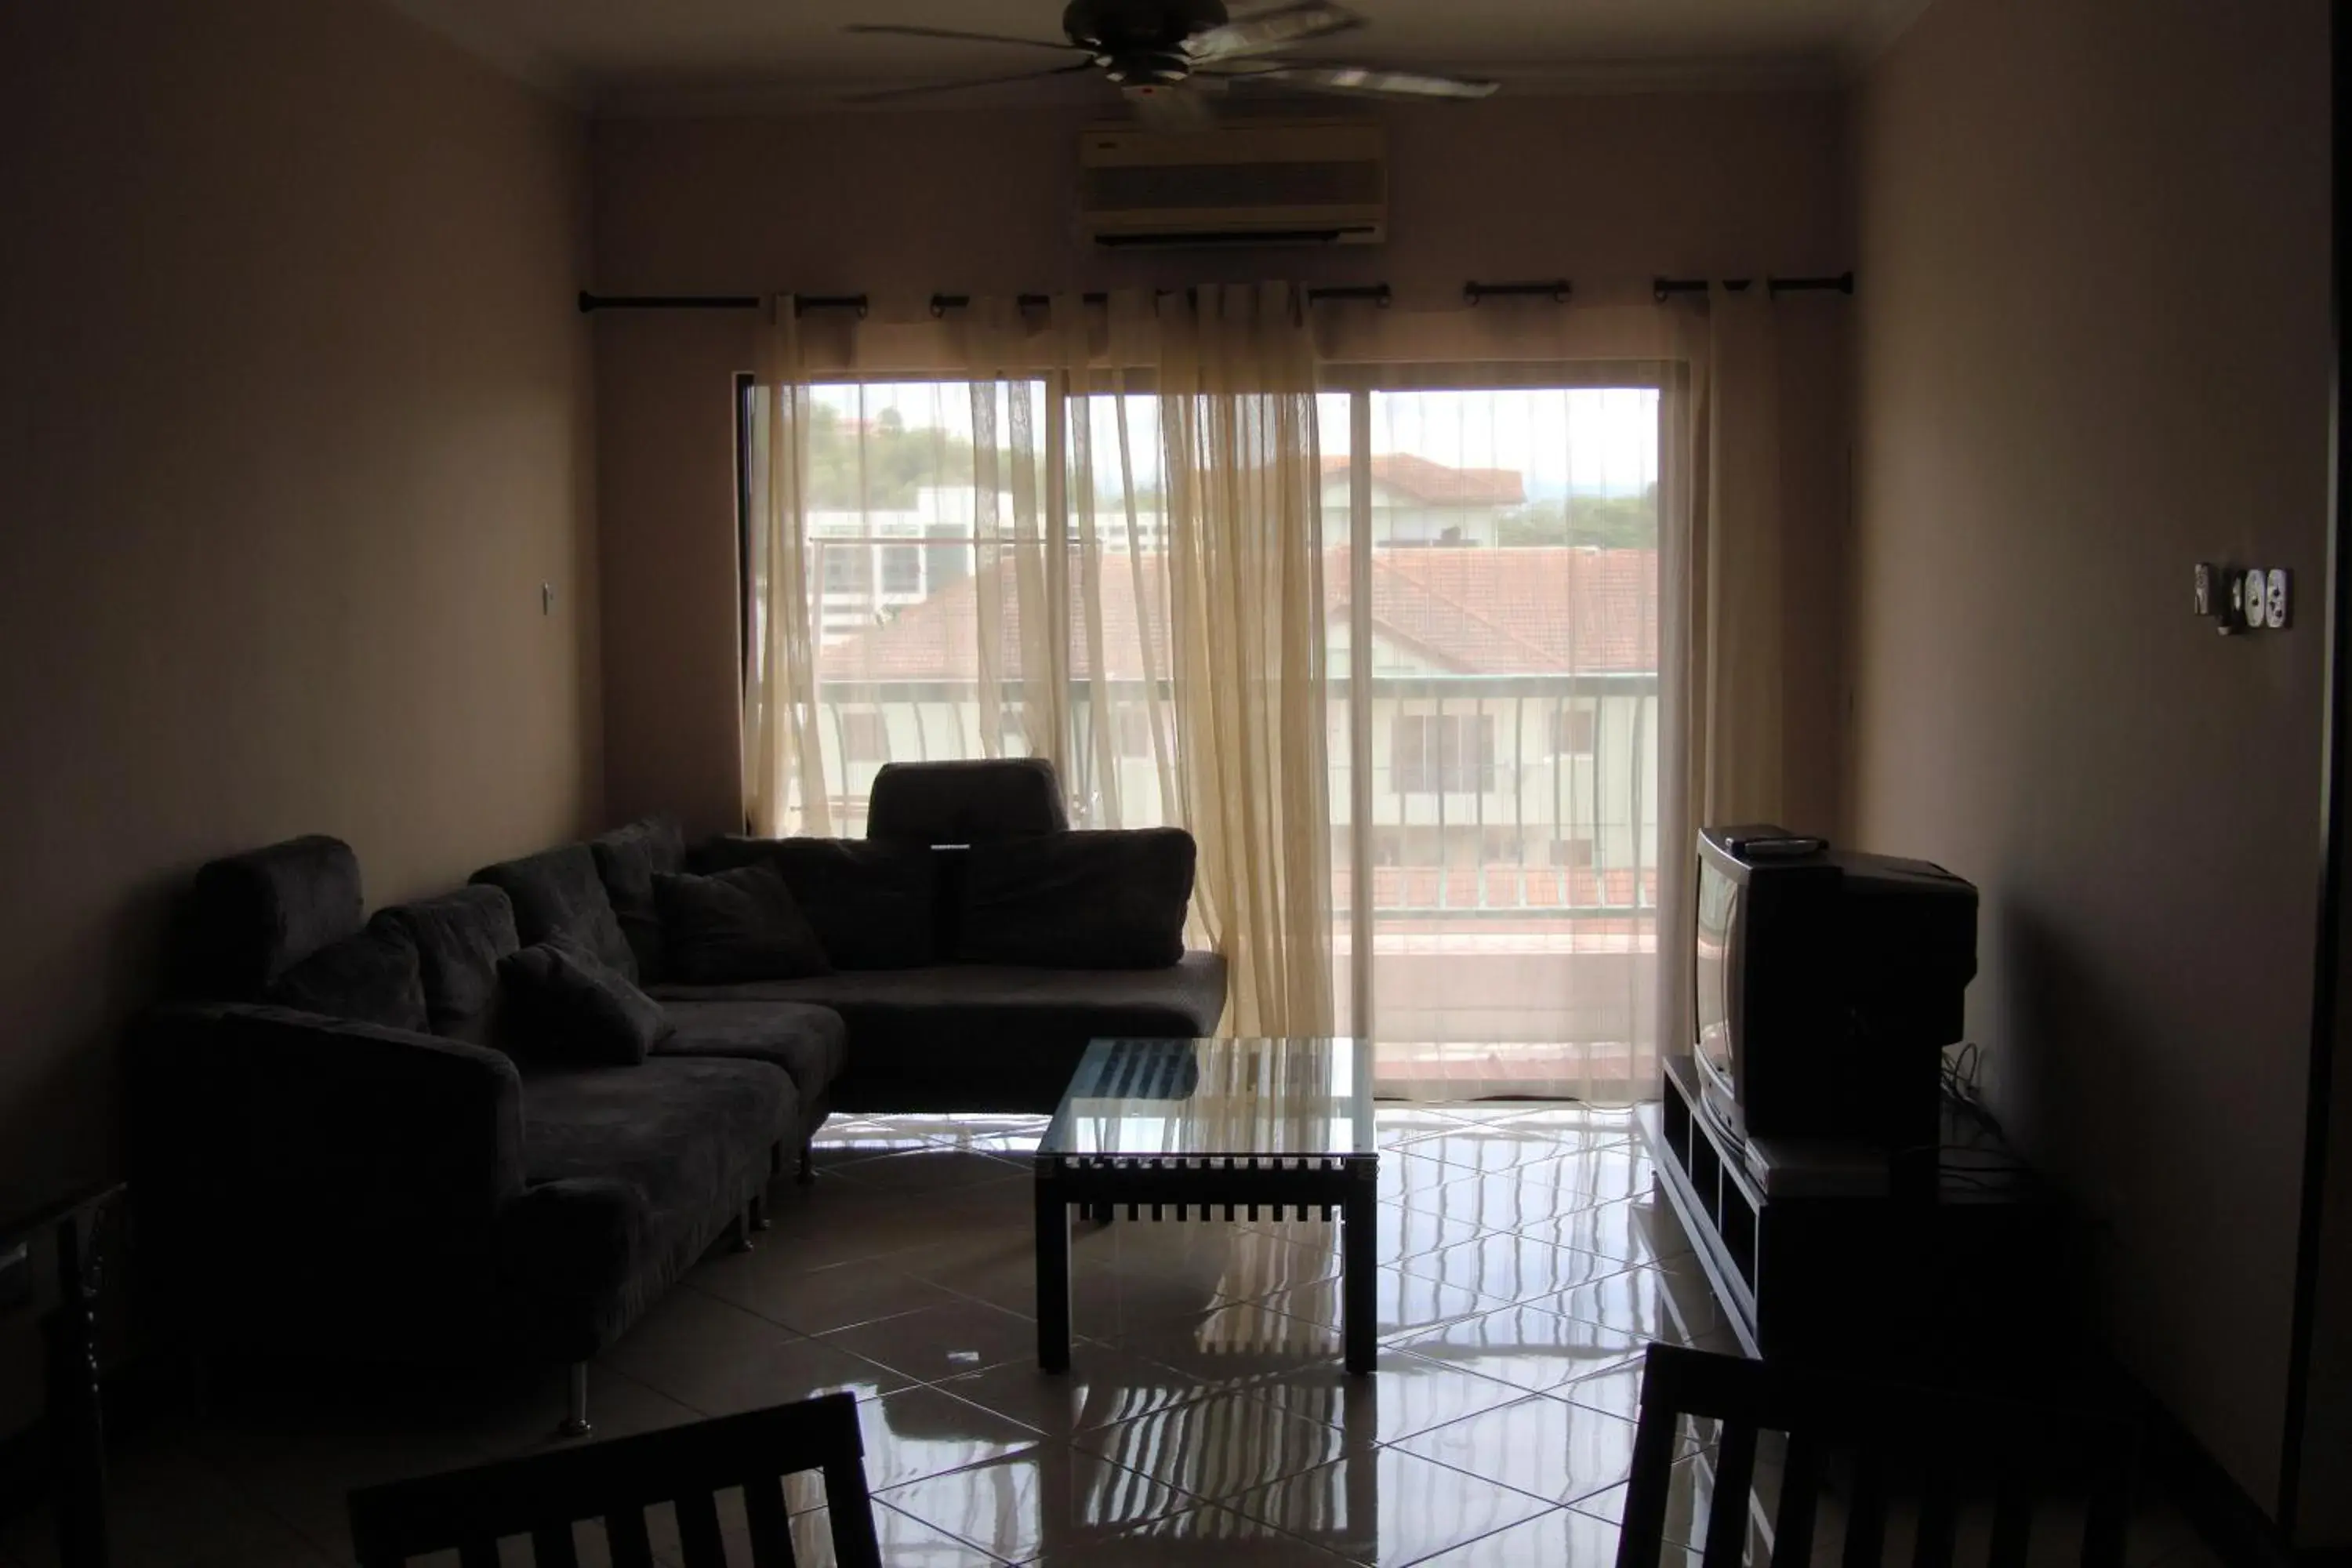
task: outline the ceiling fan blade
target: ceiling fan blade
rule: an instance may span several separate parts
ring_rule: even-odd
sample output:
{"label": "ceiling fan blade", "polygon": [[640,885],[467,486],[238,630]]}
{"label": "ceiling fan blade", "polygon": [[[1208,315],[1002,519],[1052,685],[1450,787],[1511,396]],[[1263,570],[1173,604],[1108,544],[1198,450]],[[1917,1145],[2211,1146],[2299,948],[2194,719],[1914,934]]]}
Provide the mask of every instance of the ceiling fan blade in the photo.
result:
{"label": "ceiling fan blade", "polygon": [[1284,65],[1219,74],[1238,82],[1269,82],[1299,90],[1348,95],[1465,100],[1485,99],[1499,89],[1499,82],[1368,67],[1328,65]]}
{"label": "ceiling fan blade", "polygon": [[925,26],[885,24],[848,24],[843,30],[851,34],[906,37],[971,42],[980,42],[1050,49],[1066,52],[1082,48],[1066,40],[1048,40],[987,34]]}
{"label": "ceiling fan blade", "polygon": [[1088,59],[1070,65],[1024,73],[922,85],[846,95],[836,100],[844,103],[863,104],[883,103],[992,86],[1032,81],[1091,71],[1096,68],[1092,60]]}
{"label": "ceiling fan blade", "polygon": [[1286,48],[1295,44],[1363,26],[1363,18],[1329,0],[1297,0],[1192,34],[1181,46],[1186,55],[1196,63],[1244,58]]}

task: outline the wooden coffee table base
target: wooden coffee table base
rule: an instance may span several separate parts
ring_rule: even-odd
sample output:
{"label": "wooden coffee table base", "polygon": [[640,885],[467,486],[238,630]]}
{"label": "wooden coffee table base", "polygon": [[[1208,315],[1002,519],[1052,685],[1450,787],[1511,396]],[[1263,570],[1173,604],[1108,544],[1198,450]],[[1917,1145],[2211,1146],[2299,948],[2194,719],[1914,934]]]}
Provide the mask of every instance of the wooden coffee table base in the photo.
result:
{"label": "wooden coffee table base", "polygon": [[1376,1359],[1376,1156],[1303,1158],[1104,1157],[1040,1156],[1035,1183],[1038,1360],[1045,1372],[1066,1372],[1071,1356],[1070,1208],[1126,1207],[1131,1218],[1229,1219],[1267,1209],[1340,1215],[1342,1230],[1342,1318],[1346,1368],[1352,1373],[1370,1373]]}

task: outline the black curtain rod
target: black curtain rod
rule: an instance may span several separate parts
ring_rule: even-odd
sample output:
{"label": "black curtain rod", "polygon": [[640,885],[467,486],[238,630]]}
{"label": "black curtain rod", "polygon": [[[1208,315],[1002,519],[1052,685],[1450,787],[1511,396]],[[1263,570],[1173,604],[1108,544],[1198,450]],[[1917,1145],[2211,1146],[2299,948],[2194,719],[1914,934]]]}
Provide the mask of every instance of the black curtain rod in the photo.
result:
{"label": "black curtain rod", "polygon": [[[1391,289],[1385,282],[1367,285],[1310,288],[1305,291],[1309,302],[1347,300],[1369,301],[1383,308],[1391,302]],[[933,293],[929,301],[930,312],[934,317],[943,316],[948,310],[968,308],[972,297],[960,293]],[[1050,304],[1051,296],[1039,292],[1017,294],[1015,303],[1021,309],[1039,309]],[[1108,292],[1092,289],[1079,296],[1083,303],[1094,305],[1108,303]],[[1162,297],[1191,291],[1187,289],[1163,289],[1153,291]]]}
{"label": "black curtain rod", "polygon": [[[1780,278],[1769,276],[1763,280],[1769,295],[1775,298],[1783,293],[1833,291],[1850,296],[1854,292],[1854,274],[1851,270],[1833,276]],[[1710,287],[1709,279],[1659,278],[1654,280],[1654,294],[1660,301],[1677,294],[1705,294]],[[1738,292],[1750,287],[1756,279],[1743,278],[1724,279],[1725,288]]]}
{"label": "black curtain rod", "polygon": [[1516,297],[1546,298],[1556,303],[1567,304],[1572,297],[1573,286],[1570,280],[1562,279],[1550,280],[1492,283],[1465,282],[1462,289],[1465,304],[1475,308],[1483,299]]}
{"label": "black curtain rod", "polygon": [[[583,289],[578,296],[578,309],[584,314],[604,310],[751,310],[761,307],[765,297],[751,295],[669,295],[602,296]],[[1385,308],[1392,297],[1387,283],[1311,288],[1306,291],[1309,301],[1345,300],[1366,300]],[[824,310],[851,310],[862,318],[868,313],[869,297],[861,293],[849,295],[802,295],[795,298],[796,315]],[[970,305],[970,295],[936,293],[929,300],[933,316]],[[1021,308],[1043,308],[1050,300],[1045,293],[1025,293],[1015,297]],[[1081,295],[1087,304],[1103,304],[1109,296],[1097,289]],[[1162,295],[1183,291],[1161,289]]]}
{"label": "black curtain rod", "polygon": [[[604,296],[583,290],[578,294],[578,308],[583,314],[604,310],[748,310],[761,308],[766,297],[754,295],[657,295]],[[1566,279],[1495,283],[1465,282],[1462,291],[1465,304],[1475,307],[1483,300],[1499,298],[1544,298],[1565,304],[1573,297],[1573,284]],[[1768,294],[1832,291],[1851,296],[1854,290],[1854,273],[1849,271],[1834,276],[1764,278]],[[1390,284],[1310,288],[1305,291],[1309,301],[1363,300],[1386,308],[1393,299]],[[846,309],[864,318],[869,311],[868,295],[859,293],[842,295],[802,295],[795,298],[796,313]],[[1681,294],[1704,294],[1712,286],[1706,279],[1654,279],[1654,296],[1661,300]],[[971,304],[968,294],[933,293],[929,302],[934,317]],[[1043,308],[1051,297],[1043,293],[1024,293],[1015,298],[1021,309]],[[1724,279],[1726,288],[1740,291],[1753,285],[1754,278]],[[1080,296],[1087,304],[1105,303],[1108,294],[1096,289]],[[1162,296],[1183,291],[1161,289]]]}
{"label": "black curtain rod", "polygon": [[[749,310],[760,308],[765,301],[764,297],[752,295],[668,295],[601,296],[583,289],[578,296],[578,310],[583,314],[604,310]],[[812,310],[849,310],[863,317],[868,312],[868,296],[862,293],[848,295],[802,295],[795,298],[795,314],[805,314]]]}

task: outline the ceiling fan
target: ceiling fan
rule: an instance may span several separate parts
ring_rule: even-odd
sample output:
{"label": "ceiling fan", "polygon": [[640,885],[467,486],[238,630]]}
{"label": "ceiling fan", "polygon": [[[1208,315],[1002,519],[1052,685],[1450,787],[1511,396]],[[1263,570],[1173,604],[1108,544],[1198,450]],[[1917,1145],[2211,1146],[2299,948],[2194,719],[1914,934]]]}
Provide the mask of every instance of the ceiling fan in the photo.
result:
{"label": "ceiling fan", "polygon": [[1233,17],[1222,0],[1070,0],[1062,16],[1064,41],[1020,37],[919,26],[853,23],[850,33],[955,40],[1048,49],[1084,57],[1066,64],[1011,75],[957,80],[853,95],[848,101],[871,103],[909,100],[975,88],[1096,71],[1118,87],[1148,115],[1198,113],[1197,91],[1223,91],[1237,83],[1312,92],[1408,99],[1471,100],[1495,93],[1497,82],[1286,57],[1292,47],[1360,28],[1365,19],[1330,0],[1297,0]]}

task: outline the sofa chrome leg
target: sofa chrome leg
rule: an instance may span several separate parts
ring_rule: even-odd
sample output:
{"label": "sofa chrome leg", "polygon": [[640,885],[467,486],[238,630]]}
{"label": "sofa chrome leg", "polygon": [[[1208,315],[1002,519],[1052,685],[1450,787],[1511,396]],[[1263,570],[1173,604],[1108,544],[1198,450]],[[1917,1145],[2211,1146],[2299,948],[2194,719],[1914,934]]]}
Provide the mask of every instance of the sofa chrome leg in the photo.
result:
{"label": "sofa chrome leg", "polygon": [[769,1202],[764,1193],[755,1193],[749,1202],[749,1213],[752,1230],[768,1231],[772,1226]]}
{"label": "sofa chrome leg", "polygon": [[738,1253],[749,1252],[754,1248],[751,1237],[753,1203],[748,1199],[736,1216],[731,1250]]}
{"label": "sofa chrome leg", "polygon": [[804,1145],[799,1158],[796,1179],[798,1184],[805,1186],[814,1184],[816,1175],[813,1154],[813,1145]]}
{"label": "sofa chrome leg", "polygon": [[593,1430],[587,1413],[588,1366],[585,1362],[572,1363],[569,1370],[566,1414],[558,1429],[559,1436],[567,1438],[585,1436]]}

